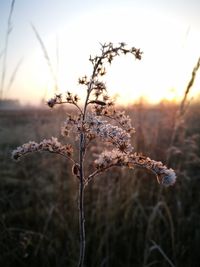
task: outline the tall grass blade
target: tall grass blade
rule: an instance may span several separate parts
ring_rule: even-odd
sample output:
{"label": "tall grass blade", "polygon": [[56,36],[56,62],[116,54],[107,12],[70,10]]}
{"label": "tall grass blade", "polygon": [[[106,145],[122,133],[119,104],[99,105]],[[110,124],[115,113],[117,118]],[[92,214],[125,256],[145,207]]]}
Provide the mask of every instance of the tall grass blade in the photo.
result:
{"label": "tall grass blade", "polygon": [[185,109],[188,95],[192,86],[193,86],[196,76],[198,70],[200,66],[200,56],[194,68],[193,69],[191,78],[186,88],[183,99],[182,100],[179,111],[179,115],[183,115],[185,113]]}
{"label": "tall grass blade", "polygon": [[21,65],[23,60],[21,59],[20,59],[15,68],[10,78],[9,82],[7,86],[7,90],[6,91],[8,92],[12,86],[15,80],[16,76],[17,73]]}
{"label": "tall grass blade", "polygon": [[[180,130],[180,127],[183,123],[183,118],[189,105],[188,96],[191,89],[193,85],[198,71],[200,67],[200,57],[199,57],[197,62],[193,69],[192,73],[191,78],[189,81],[185,90],[183,98],[180,104],[179,109],[176,115],[175,119],[174,128],[172,133],[171,140],[169,147],[172,147],[175,143],[176,139],[180,139],[177,137]],[[167,158],[166,160],[167,164],[169,164],[171,156],[171,152],[168,152]],[[177,142],[180,142],[180,140],[177,140]]]}
{"label": "tall grass blade", "polygon": [[4,53],[4,49],[3,49],[0,54],[0,61],[1,59],[2,58]]}
{"label": "tall grass blade", "polygon": [[175,266],[169,258],[161,248],[159,245],[157,245],[155,241],[151,240],[151,241],[153,245],[150,249],[152,250],[156,250],[155,249],[159,251],[160,253],[169,264],[171,267],[175,267]]}
{"label": "tall grass blade", "polygon": [[11,21],[13,12],[14,10],[15,0],[12,0],[9,14],[7,24],[7,28],[5,40],[5,44],[2,54],[3,52],[3,58],[2,69],[1,78],[0,95],[0,99],[4,98],[3,97],[4,87],[6,75],[7,69],[6,62],[7,64],[7,55],[9,39],[9,36],[12,30],[12,25]]}
{"label": "tall grass blade", "polygon": [[45,45],[39,33],[33,24],[31,24],[31,26],[40,45],[42,50],[48,66],[49,68],[49,70],[54,82],[54,87],[56,93],[58,89],[58,85],[57,78],[54,71],[50,58]]}

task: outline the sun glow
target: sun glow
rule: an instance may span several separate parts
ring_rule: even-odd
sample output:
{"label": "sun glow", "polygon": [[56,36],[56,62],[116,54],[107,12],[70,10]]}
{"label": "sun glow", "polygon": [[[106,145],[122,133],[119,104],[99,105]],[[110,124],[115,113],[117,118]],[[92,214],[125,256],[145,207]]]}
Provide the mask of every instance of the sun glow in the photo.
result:
{"label": "sun glow", "polygon": [[[130,13],[128,9],[122,9],[109,10],[101,16],[101,9],[97,13],[87,14],[63,26],[60,30],[56,41],[55,35],[43,39],[50,56],[52,65],[57,76],[58,84],[61,92],[72,91],[76,91],[79,95],[83,96],[83,90],[77,83],[79,77],[85,75],[90,75],[91,67],[88,59],[90,54],[95,56],[100,48],[99,43],[110,42],[117,43],[122,41],[141,49],[144,53],[141,61],[136,61],[130,56],[118,58],[113,62],[112,66],[107,66],[107,74],[105,78],[110,94],[118,96],[117,101],[124,104],[131,103],[141,97],[144,97],[148,102],[156,103],[163,99],[176,101],[182,98],[187,84],[191,76],[192,70],[200,54],[200,35],[193,29],[188,28],[188,25],[180,24],[177,21],[159,16],[153,11],[143,12],[135,10],[135,14]],[[28,66],[27,71],[26,80],[33,98],[50,97],[55,91],[55,85],[50,73],[39,44],[37,49],[27,62]],[[192,90],[193,95],[197,94],[200,87],[199,77],[197,77],[195,84]],[[56,57],[56,45],[58,48],[59,56]],[[96,18],[102,17],[101,21]]]}

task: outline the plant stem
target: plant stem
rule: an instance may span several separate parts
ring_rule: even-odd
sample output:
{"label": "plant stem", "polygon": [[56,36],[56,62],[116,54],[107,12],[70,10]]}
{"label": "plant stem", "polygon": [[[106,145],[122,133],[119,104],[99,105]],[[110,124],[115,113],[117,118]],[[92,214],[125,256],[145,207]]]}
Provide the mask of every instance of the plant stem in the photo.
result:
{"label": "plant stem", "polygon": [[80,173],[79,192],[79,225],[80,243],[80,249],[79,262],[78,267],[83,267],[85,254],[85,227],[84,208],[84,183],[83,164],[83,142],[84,138],[83,134],[81,134],[80,143]]}
{"label": "plant stem", "polygon": [[84,135],[85,134],[81,133],[80,140],[80,155],[79,153],[80,159],[80,173],[79,192],[79,225],[80,243],[80,249],[79,262],[78,267],[83,267],[84,262],[85,250],[85,227],[84,208],[84,180],[83,163],[84,145]]}
{"label": "plant stem", "polygon": [[[79,225],[80,243],[80,247],[79,262],[78,267],[83,267],[84,263],[85,253],[85,226],[84,207],[84,167],[83,169],[85,150],[85,135],[83,131],[80,136],[79,155],[80,174],[79,189]],[[88,86],[87,94],[84,105],[83,112],[81,112],[82,116],[82,122],[84,123],[85,120],[88,103],[89,98],[91,91],[92,85],[99,62],[100,64],[100,59],[95,66],[92,74],[90,82]]]}

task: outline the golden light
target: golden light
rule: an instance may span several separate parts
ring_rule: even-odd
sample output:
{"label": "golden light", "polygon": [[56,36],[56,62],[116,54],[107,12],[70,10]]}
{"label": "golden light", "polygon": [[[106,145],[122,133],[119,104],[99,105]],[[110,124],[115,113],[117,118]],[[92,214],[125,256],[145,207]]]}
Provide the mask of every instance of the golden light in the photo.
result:
{"label": "golden light", "polygon": [[[200,54],[200,34],[194,29],[189,29],[187,25],[163,16],[158,16],[154,11],[142,12],[136,11],[134,16],[129,10],[125,8],[123,9],[108,10],[102,14],[100,9],[97,13],[87,14],[63,26],[58,34],[59,52],[59,57],[56,59],[56,39],[54,34],[43,39],[51,59],[54,70],[57,75],[59,86],[61,92],[74,91],[81,95],[83,94],[83,89],[79,87],[77,81],[80,76],[89,75],[91,70],[90,64],[88,60],[90,54],[96,55],[100,48],[99,42],[112,42],[116,43],[122,41],[141,49],[144,53],[141,61],[137,61],[129,56],[116,59],[111,67],[107,68],[107,75],[105,79],[111,95],[118,95],[118,102],[125,104],[130,103],[143,96],[150,102],[156,103],[162,99],[173,100],[177,100],[182,97],[187,84],[191,76],[192,70]],[[29,59],[27,63],[32,72],[25,75],[27,84],[28,84],[33,98],[50,97],[54,94],[54,83],[49,71],[39,44],[37,49]],[[197,94],[200,87],[199,77],[197,77],[194,88],[192,90],[193,95]]]}

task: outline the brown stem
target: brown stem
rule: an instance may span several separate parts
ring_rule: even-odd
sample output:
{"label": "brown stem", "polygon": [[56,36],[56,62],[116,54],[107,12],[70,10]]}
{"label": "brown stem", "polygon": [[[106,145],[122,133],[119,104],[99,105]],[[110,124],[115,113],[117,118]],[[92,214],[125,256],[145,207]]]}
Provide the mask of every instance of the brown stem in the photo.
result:
{"label": "brown stem", "polygon": [[[84,167],[83,169],[84,158],[86,146],[85,141],[85,135],[83,131],[80,136],[79,155],[80,174],[79,189],[79,227],[80,243],[80,247],[79,262],[78,267],[83,267],[85,255],[85,226],[84,207]],[[95,69],[94,69],[90,82],[88,86],[87,94],[83,110],[83,112],[81,112],[82,116],[82,123],[83,121],[84,123],[86,114],[89,96],[90,96],[92,84],[95,74]]]}
{"label": "brown stem", "polygon": [[85,254],[85,227],[84,208],[84,177],[83,166],[84,140],[84,135],[85,134],[81,133],[80,140],[80,172],[79,191],[79,225],[80,243],[80,247],[79,262],[78,267],[83,267]]}
{"label": "brown stem", "polygon": [[[85,146],[85,135],[83,131],[80,136],[79,155],[80,174],[79,189],[79,225],[80,245],[80,250],[78,267],[83,267],[85,255],[85,225],[84,206],[84,169],[83,162],[84,164]],[[90,92],[88,89],[87,96],[85,102],[84,109],[82,115],[82,120],[84,123],[86,113],[87,105],[87,104],[89,97]]]}

